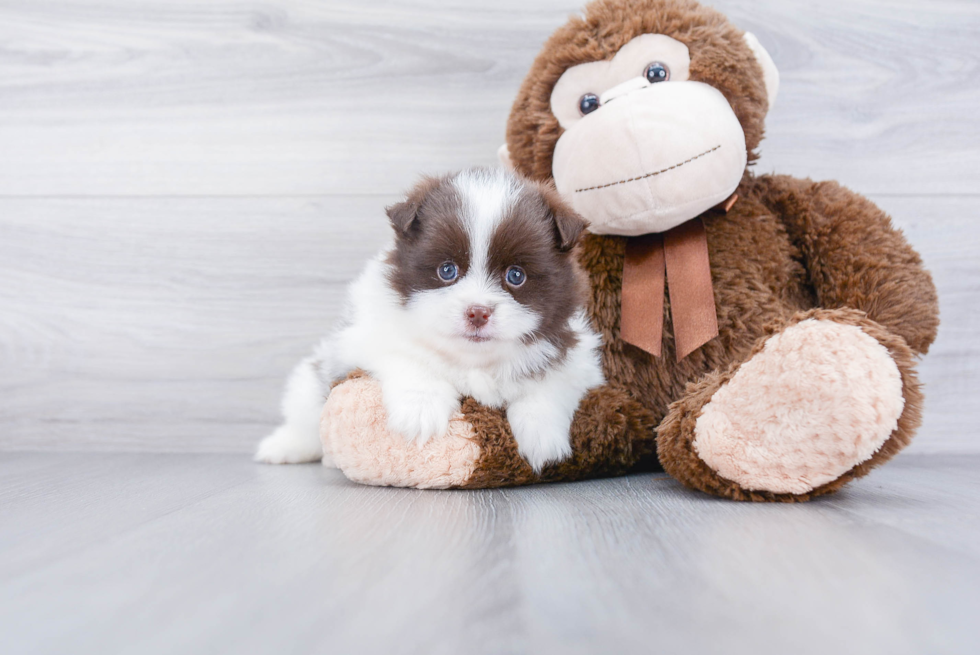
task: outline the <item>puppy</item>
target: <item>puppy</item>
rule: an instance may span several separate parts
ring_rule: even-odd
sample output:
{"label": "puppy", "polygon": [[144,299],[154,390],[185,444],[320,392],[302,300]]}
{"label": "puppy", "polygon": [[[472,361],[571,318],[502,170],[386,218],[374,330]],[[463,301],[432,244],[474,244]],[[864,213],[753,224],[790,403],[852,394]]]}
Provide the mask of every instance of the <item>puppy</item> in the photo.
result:
{"label": "puppy", "polygon": [[406,200],[386,209],[395,233],[394,245],[373,259],[350,288],[347,314],[341,328],[328,338],[291,373],[282,402],[285,423],[259,444],[255,459],[267,463],[294,463],[321,459],[318,421],[330,387],[354,369],[363,369],[380,382],[390,430],[420,443],[444,433],[463,396],[471,396],[485,406],[504,408],[521,454],[536,471],[571,455],[570,428],[573,415],[586,391],[603,383],[598,349],[600,342],[584,315],[587,286],[572,251],[586,223],[560,200],[554,189],[525,180],[501,170],[474,169],[439,178],[426,178],[410,192]]}

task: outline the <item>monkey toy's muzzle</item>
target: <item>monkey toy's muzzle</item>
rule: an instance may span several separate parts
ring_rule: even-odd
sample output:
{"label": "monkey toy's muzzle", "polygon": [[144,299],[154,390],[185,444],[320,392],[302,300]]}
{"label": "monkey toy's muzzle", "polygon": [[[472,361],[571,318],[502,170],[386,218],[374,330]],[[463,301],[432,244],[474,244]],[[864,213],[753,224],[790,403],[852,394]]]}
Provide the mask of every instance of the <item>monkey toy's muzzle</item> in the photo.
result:
{"label": "monkey toy's muzzle", "polygon": [[559,137],[554,153],[553,174],[559,193],[589,221],[592,233],[631,236],[668,230],[724,201],[736,190],[746,166],[747,154],[743,130],[729,103],[718,90],[701,82],[675,81],[651,85],[641,78],[622,83],[601,95],[599,108],[575,123]]}

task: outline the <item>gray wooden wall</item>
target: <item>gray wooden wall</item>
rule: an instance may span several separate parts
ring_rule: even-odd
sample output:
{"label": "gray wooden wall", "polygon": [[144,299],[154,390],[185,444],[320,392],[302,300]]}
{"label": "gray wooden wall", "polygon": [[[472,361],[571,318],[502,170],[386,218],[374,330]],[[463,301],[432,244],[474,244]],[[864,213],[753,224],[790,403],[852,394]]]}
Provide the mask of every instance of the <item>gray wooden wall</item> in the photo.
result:
{"label": "gray wooden wall", "polygon": [[[1,0],[0,5],[0,449],[245,451],[274,424],[283,376],[335,317],[345,284],[387,235],[382,208],[421,173],[494,162],[511,100],[542,40],[580,5],[574,0],[303,2],[288,0]],[[941,292],[942,335],[920,370],[928,386],[925,424],[913,448],[921,452],[979,451],[980,346],[975,338],[980,320],[980,4],[975,1],[826,0],[719,0],[713,4],[762,40],[782,72],[782,87],[756,169],[839,180],[883,205],[924,256]]]}

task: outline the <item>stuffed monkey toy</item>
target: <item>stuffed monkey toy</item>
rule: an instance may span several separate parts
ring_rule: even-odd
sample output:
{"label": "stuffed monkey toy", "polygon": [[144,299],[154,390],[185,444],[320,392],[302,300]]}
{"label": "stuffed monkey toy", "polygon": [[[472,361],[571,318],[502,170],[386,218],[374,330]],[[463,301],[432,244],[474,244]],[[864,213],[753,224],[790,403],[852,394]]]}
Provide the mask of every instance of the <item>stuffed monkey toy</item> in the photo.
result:
{"label": "stuffed monkey toy", "polygon": [[534,62],[513,105],[501,158],[518,172],[534,180],[554,183],[562,197],[591,223],[578,256],[591,281],[590,317],[602,337],[605,384],[583,399],[572,426],[573,456],[536,474],[521,457],[502,412],[465,400],[447,435],[419,447],[387,432],[378,384],[366,377],[353,377],[333,389],[325,407],[322,437],[326,451],[349,478],[363,483],[431,488],[480,488],[599,477],[660,468],[690,488],[737,500],[801,501],[831,492],[889,459],[908,444],[920,422],[922,398],[914,367],[936,337],[939,304],[932,281],[920,258],[877,206],[838,184],[750,173],[778,87],[777,68],[755,37],[736,28],[722,14],[689,0],[596,0],[552,35]]}

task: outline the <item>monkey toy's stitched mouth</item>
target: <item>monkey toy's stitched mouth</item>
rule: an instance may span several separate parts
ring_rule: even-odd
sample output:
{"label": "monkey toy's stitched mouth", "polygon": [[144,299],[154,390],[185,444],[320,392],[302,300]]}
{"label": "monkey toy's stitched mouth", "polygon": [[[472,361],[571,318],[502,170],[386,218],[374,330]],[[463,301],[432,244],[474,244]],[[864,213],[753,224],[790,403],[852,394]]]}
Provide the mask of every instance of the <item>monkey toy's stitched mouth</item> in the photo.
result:
{"label": "monkey toy's stitched mouth", "polygon": [[638,176],[618,181],[600,185],[578,189],[574,193],[602,189],[618,185],[641,180],[656,176],[678,168],[707,155],[721,148],[720,144],[679,163],[663,169]]}

